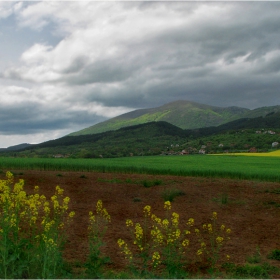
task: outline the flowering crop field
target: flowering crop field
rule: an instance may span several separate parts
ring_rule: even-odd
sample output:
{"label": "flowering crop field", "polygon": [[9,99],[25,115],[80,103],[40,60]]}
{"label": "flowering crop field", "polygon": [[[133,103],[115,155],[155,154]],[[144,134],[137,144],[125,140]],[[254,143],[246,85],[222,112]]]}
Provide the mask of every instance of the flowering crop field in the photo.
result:
{"label": "flowering crop field", "polygon": [[10,170],[14,169],[23,170],[45,170],[68,171],[86,171],[107,172],[126,173],[174,175],[179,176],[192,176],[215,177],[226,178],[249,179],[280,182],[280,166],[279,164],[280,158],[275,156],[264,156],[260,157],[250,156],[239,156],[233,155],[221,156],[193,155],[191,156],[161,156],[139,157],[131,157],[108,159],[73,159],[67,158],[63,159],[45,158],[0,158],[0,169],[5,170]]}

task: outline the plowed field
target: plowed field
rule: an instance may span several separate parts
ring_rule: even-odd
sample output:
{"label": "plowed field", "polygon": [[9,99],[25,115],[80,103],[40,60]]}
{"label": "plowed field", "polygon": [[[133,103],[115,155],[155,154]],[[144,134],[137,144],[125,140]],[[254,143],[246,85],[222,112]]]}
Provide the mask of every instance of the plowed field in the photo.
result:
{"label": "plowed field", "polygon": [[[180,214],[180,225],[184,225],[189,218],[194,218],[197,227],[209,222],[213,211],[218,213],[218,224],[224,224],[232,230],[231,238],[223,248],[221,254],[230,254],[230,260],[236,264],[245,264],[247,256],[253,255],[256,251],[256,247],[259,246],[263,260],[273,265],[280,267],[280,262],[273,260],[269,260],[265,257],[271,250],[280,249],[280,201],[279,183],[268,183],[264,182],[188,177],[139,175],[109,173],[36,171],[14,171],[16,175],[20,172],[24,174],[15,176],[16,181],[20,178],[25,179],[25,191],[32,191],[37,184],[40,188],[40,192],[48,197],[54,194],[55,187],[58,185],[65,190],[65,195],[71,197],[70,208],[76,212],[72,226],[68,233],[69,235],[64,256],[68,261],[85,261],[88,252],[87,237],[88,211],[95,211],[96,203],[100,198],[111,217],[111,222],[105,236],[106,244],[102,250],[105,254],[111,258],[112,262],[109,266],[110,269],[121,270],[125,265],[125,261],[116,242],[120,237],[132,245],[132,237],[127,229],[125,222],[127,218],[139,222],[143,221],[143,207],[149,204],[152,208],[152,212],[163,218],[164,216],[162,192],[167,189],[175,189],[180,190],[186,194],[175,198],[171,210]],[[151,182],[155,180],[160,181],[159,185],[144,188],[144,182]],[[275,275],[275,278],[280,278],[280,275]],[[227,197],[226,202],[221,199]],[[4,179],[4,173],[0,177]]]}

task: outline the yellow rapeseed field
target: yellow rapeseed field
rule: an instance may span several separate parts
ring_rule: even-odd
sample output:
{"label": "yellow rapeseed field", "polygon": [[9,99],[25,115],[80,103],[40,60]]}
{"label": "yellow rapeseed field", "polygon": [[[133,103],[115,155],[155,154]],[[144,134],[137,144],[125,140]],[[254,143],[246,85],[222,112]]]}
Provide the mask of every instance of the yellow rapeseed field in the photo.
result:
{"label": "yellow rapeseed field", "polygon": [[280,157],[280,150],[276,150],[276,151],[264,153],[233,153],[227,154],[229,153],[217,154],[213,154],[216,155],[226,155],[243,156],[253,156],[270,157]]}

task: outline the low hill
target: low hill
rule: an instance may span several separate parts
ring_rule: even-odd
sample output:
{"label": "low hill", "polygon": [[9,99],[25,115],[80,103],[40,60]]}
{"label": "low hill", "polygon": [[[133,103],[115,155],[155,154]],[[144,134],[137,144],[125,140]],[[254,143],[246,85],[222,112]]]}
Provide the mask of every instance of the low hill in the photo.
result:
{"label": "low hill", "polygon": [[116,131],[110,131],[97,134],[74,136],[67,136],[35,145],[18,153],[18,156],[54,156],[58,154],[66,156],[79,157],[98,157],[101,155],[104,157],[114,157],[127,156],[131,154],[140,155],[149,155],[160,154],[162,150],[166,150],[169,145],[175,141],[183,141],[188,136],[188,132],[166,122],[149,122],[151,123],[142,124],[123,128]]}
{"label": "low hill", "polygon": [[32,146],[32,144],[25,143],[21,143],[23,144],[20,144],[12,146],[5,148],[0,148],[0,151],[15,151],[24,149],[28,147]]}
{"label": "low hill", "polygon": [[164,121],[183,129],[190,129],[206,127],[215,126],[240,118],[250,111],[249,109],[234,107],[229,107],[225,108],[212,106],[188,101],[177,101],[155,108],[135,110],[100,123],[68,135],[72,136],[101,133],[107,131],[116,130],[124,127],[156,121]]}

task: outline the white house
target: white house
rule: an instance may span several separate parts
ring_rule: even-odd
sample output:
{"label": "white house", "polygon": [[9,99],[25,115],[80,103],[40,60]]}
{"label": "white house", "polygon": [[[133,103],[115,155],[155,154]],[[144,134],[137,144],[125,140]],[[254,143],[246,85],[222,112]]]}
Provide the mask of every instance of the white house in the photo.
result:
{"label": "white house", "polygon": [[273,142],[272,145],[273,148],[277,146],[278,146],[279,143],[277,142]]}

